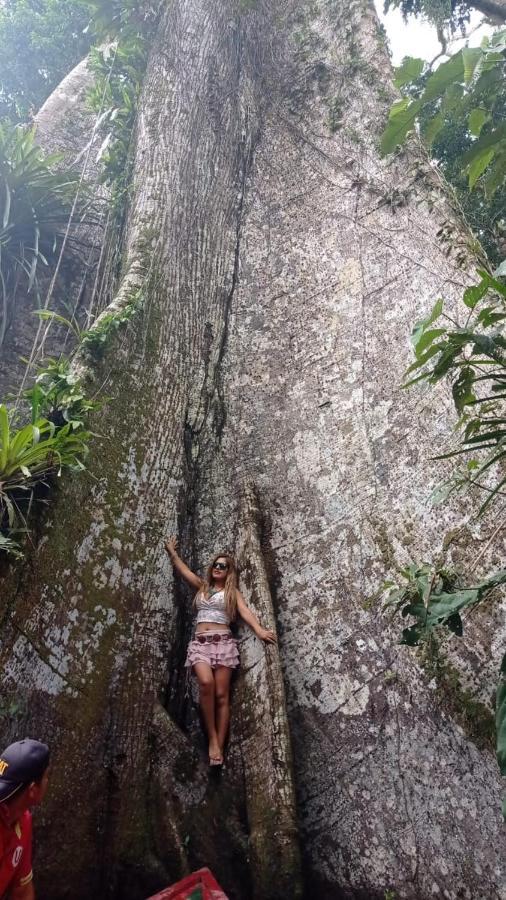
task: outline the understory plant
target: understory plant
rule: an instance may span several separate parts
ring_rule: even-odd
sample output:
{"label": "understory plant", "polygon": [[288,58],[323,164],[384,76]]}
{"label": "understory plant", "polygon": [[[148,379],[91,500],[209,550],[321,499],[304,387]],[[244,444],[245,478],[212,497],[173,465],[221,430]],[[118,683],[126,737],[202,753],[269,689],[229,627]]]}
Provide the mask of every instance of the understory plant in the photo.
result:
{"label": "understory plant", "polygon": [[451,492],[470,486],[478,488],[485,497],[478,510],[478,516],[483,513],[497,496],[503,496],[506,483],[504,464],[506,460],[506,286],[500,279],[503,266],[494,277],[484,270],[478,270],[479,282],[466,289],[463,296],[463,320],[461,326],[446,309],[443,300],[439,299],[428,316],[415,324],[411,337],[416,361],[408,368],[406,388],[422,380],[433,385],[445,378],[450,380],[454,404],[459,417],[455,430],[458,445],[435,458],[442,459],[467,457],[464,467],[458,467],[449,480],[438,489],[438,501],[445,501]]}
{"label": "understory plant", "polygon": [[[131,0],[81,0],[92,12],[91,26],[99,46],[90,53],[90,65],[95,77],[94,83],[88,94],[88,105],[99,117],[103,140],[99,154],[102,164],[101,181],[110,187],[113,212],[118,216],[124,207],[126,200],[131,171],[131,143],[137,111],[137,105],[146,66],[148,49],[148,38],[162,5],[158,2],[139,4]],[[107,39],[109,45],[103,46]]]}
{"label": "understory plant", "polygon": [[[497,498],[505,495],[506,427],[506,286],[501,280],[505,268],[504,264],[492,275],[485,270],[478,270],[479,281],[464,291],[462,323],[458,322],[440,298],[428,316],[414,325],[411,337],[416,361],[407,369],[405,388],[422,381],[433,385],[444,379],[450,380],[454,404],[459,417],[455,430],[456,446],[435,459],[465,459],[465,466],[457,466],[450,478],[438,488],[436,501],[446,503],[451,492],[468,487],[478,489],[484,496],[476,515],[481,515]],[[431,563],[414,563],[401,573],[404,580],[400,587],[390,582],[384,586],[390,590],[384,604],[400,614],[409,623],[403,628],[400,642],[412,647],[431,640],[437,632],[446,631],[461,638],[463,631],[463,613],[481,604],[486,598],[499,596],[498,588],[506,583],[506,570],[500,570],[473,584],[467,585],[453,572]],[[506,777],[506,653],[501,660],[496,702],[496,751],[501,774]],[[502,809],[506,818],[506,799]],[[501,530],[501,522],[492,535]]]}
{"label": "understory plant", "polygon": [[[506,263],[501,263],[492,275],[485,265],[479,270],[477,283],[464,290],[461,307],[456,310],[439,298],[428,316],[414,324],[411,337],[415,360],[406,372],[405,388],[420,382],[432,385],[449,380],[458,417],[451,448],[434,459],[454,460],[457,464],[447,481],[440,485],[432,499],[445,505],[453,491],[473,488],[473,497],[480,495],[476,516],[482,515],[495,501],[506,496],[506,328]],[[506,151],[504,71],[506,33],[504,29],[484,41],[479,49],[464,47],[431,73],[422,60],[407,58],[396,74],[396,84],[406,95],[393,106],[382,139],[382,152],[387,155],[404,142],[409,132],[416,128],[430,150],[441,131],[457,120],[465,133],[465,149],[457,163],[466,177],[468,195],[479,189],[491,209],[493,197],[505,188],[506,176]],[[406,619],[400,642],[412,646],[434,642],[440,632],[462,637],[464,614],[488,599],[497,599],[506,580],[506,569],[493,573],[474,584],[466,584],[459,576],[437,564],[415,562],[402,572],[403,584],[387,583],[386,606]],[[506,777],[506,653],[501,660],[496,702],[496,751],[501,774]],[[452,250],[452,231],[449,227],[448,250]],[[488,542],[502,529],[500,522]],[[506,800],[502,809],[506,817]]]}
{"label": "understory plant", "polygon": [[45,417],[36,418],[32,423],[16,427],[11,424],[14,413],[10,413],[5,405],[0,404],[0,531],[2,538],[0,549],[8,552],[17,551],[15,536],[26,528],[26,518],[39,485],[48,483],[51,478],[60,475],[63,470],[83,471],[90,435],[82,426],[82,422],[74,420],[59,426]]}
{"label": "understory plant", "polygon": [[88,93],[88,101],[90,108],[100,116],[100,126],[103,139],[99,154],[102,165],[100,180],[112,189],[112,210],[118,210],[124,203],[129,181],[130,167],[130,148],[137,108],[137,102],[140,91],[147,58],[147,42],[142,36],[134,34],[119,40],[113,45],[103,48],[94,49],[90,56],[90,66],[95,76],[94,84]]}
{"label": "understory plant", "polygon": [[[91,435],[84,425],[88,415],[100,405],[89,397],[71,364],[77,352],[86,357],[100,357],[113,335],[132,318],[142,304],[142,293],[138,290],[122,308],[103,313],[92,328],[83,332],[75,321],[47,308],[34,310],[41,319],[54,322],[70,331],[77,343],[70,357],[47,359],[36,371],[33,385],[19,396],[13,406],[0,405],[0,554],[21,555],[18,536],[27,529],[27,519],[34,500],[41,498],[40,488],[65,471],[82,471]],[[35,142],[35,130],[0,123],[0,346],[15,310],[15,298],[18,291],[38,293],[39,267],[48,267],[60,249],[64,232],[70,247],[73,235],[66,233],[71,209],[80,218],[85,209],[86,191],[77,205],[82,185],[74,174],[55,170],[62,157],[45,155]],[[162,4],[138,4],[131,0],[81,0],[92,16],[87,29],[103,47],[91,53],[91,64],[96,81],[87,98],[96,114],[104,137],[99,155],[102,162],[101,181],[111,187],[111,228],[117,230],[125,211],[130,171],[130,144],[147,56],[147,36]]]}
{"label": "understory plant", "polygon": [[34,293],[36,304],[38,297],[38,278],[41,267],[46,268],[58,251],[65,232],[78,186],[78,180],[75,174],[68,171],[55,171],[55,166],[62,158],[56,154],[46,155],[35,142],[35,129],[0,122],[0,348],[6,331],[15,314],[15,301],[17,292]]}
{"label": "understory plant", "polygon": [[32,424],[40,417],[44,417],[58,427],[68,424],[75,430],[83,427],[87,415],[100,406],[99,402],[88,397],[81,381],[72,370],[70,358],[63,357],[59,359],[49,358],[44,365],[38,368],[34,384],[23,395],[31,410]]}
{"label": "understory plant", "polygon": [[[446,631],[461,638],[463,631],[463,615],[490,597],[497,588],[506,583],[506,570],[501,570],[471,586],[463,586],[461,578],[453,571],[427,563],[421,564],[416,563],[401,571],[402,585],[387,582],[384,587],[389,590],[385,602],[386,608],[400,615],[411,623],[403,629],[400,643],[413,647],[422,644],[430,644],[437,639],[437,634]],[[506,652],[500,664],[499,682],[496,694],[496,753],[501,775],[506,777]],[[506,820],[506,798],[503,803],[503,814]]]}

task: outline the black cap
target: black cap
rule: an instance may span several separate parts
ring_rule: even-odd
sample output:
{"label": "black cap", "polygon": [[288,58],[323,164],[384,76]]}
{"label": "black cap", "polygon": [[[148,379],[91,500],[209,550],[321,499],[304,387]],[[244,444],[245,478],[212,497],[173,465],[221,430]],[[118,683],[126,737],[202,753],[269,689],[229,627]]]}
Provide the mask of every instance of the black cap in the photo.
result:
{"label": "black cap", "polygon": [[27,738],[9,745],[0,756],[0,804],[14,795],[21,786],[41,779],[49,764],[49,749],[47,745],[36,740]]}

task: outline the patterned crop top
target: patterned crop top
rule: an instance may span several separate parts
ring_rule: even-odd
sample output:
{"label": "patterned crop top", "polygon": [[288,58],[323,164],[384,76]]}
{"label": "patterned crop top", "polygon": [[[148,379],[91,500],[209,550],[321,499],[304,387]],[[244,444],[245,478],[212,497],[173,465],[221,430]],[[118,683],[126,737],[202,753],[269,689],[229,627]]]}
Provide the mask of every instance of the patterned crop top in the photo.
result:
{"label": "patterned crop top", "polygon": [[195,623],[212,623],[217,624],[230,625],[230,618],[226,609],[224,592],[222,589],[206,599],[200,591],[196,598],[197,618]]}

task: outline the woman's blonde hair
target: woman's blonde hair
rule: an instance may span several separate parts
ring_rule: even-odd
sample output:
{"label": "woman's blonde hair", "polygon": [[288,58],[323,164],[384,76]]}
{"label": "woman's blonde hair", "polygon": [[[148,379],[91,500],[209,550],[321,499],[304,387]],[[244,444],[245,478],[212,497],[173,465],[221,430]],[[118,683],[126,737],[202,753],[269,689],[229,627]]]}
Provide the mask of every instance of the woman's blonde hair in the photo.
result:
{"label": "woman's blonde hair", "polygon": [[238,587],[237,569],[233,557],[225,553],[218,553],[213,558],[208,568],[200,592],[207,598],[213,580],[212,578],[213,566],[218,559],[224,559],[228,566],[227,575],[224,588],[224,596],[226,609],[231,621],[236,618],[237,610],[237,598],[236,594]]}

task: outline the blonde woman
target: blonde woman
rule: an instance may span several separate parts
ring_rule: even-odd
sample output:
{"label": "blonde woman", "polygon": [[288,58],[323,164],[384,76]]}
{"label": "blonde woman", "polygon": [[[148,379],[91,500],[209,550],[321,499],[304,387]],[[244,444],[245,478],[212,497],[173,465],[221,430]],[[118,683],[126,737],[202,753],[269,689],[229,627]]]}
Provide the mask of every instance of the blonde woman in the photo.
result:
{"label": "blonde woman", "polygon": [[209,741],[209,762],[211,766],[223,765],[223,755],[230,717],[230,684],[232,672],[239,664],[239,655],[236,641],[231,634],[230,625],[238,613],[260,639],[267,643],[275,643],[277,639],[273,631],[263,628],[247,606],[237,586],[237,573],[233,558],[227,554],[220,554],[214,557],[203,580],[192,572],[177,553],[177,538],[171,537],[165,541],[165,547],[178,574],[197,591],[194,602],[197,612],[195,637],[189,644],[185,666],[192,668],[199,682],[200,705]]}

